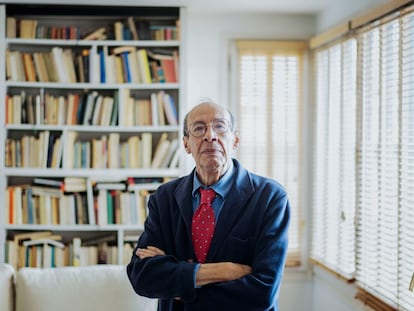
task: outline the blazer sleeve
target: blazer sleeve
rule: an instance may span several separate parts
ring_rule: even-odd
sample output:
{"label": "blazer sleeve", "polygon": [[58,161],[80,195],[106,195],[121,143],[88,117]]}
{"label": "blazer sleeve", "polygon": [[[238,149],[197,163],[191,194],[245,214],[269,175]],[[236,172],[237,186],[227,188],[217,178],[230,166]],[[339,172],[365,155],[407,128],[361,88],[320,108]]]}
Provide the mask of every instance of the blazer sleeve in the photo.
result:
{"label": "blazer sleeve", "polygon": [[162,234],[160,218],[155,198],[151,195],[148,205],[149,213],[145,225],[145,230],[138,240],[137,247],[134,249],[130,263],[127,266],[127,274],[131,284],[136,293],[142,296],[153,298],[170,299],[179,297],[182,301],[190,301],[194,299],[196,294],[194,286],[194,271],[196,264],[183,260],[179,260],[174,256],[170,255],[162,256],[155,256],[151,258],[140,259],[135,253],[137,248],[144,248],[148,246],[155,246],[166,251],[167,255],[169,252],[169,245],[163,245],[164,241]]}

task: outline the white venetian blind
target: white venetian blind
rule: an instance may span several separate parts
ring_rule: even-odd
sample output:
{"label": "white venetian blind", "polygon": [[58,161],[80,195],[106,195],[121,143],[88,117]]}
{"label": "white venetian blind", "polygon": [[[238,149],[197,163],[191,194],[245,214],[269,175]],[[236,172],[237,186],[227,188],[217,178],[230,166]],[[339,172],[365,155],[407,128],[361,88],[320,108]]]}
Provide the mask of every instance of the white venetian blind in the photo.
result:
{"label": "white venetian blind", "polygon": [[[315,63],[316,71],[316,105],[313,228],[311,258],[340,274],[351,272],[354,264],[358,291],[356,297],[375,310],[414,310],[414,87],[414,6],[407,6],[395,10],[385,17],[376,19],[351,34],[353,38],[316,51]],[[355,216],[355,229],[350,223],[341,229],[342,221],[351,219]],[[355,215],[346,206],[355,208]],[[348,68],[354,68],[356,63],[357,72]],[[354,243],[351,238],[354,229]]]}
{"label": "white venetian blind", "polygon": [[414,222],[414,171],[413,167],[414,153],[414,52],[414,13],[386,22],[379,26],[368,30],[360,35],[360,56],[363,65],[361,74],[363,82],[360,87],[361,98],[360,171],[360,183],[358,199],[357,252],[357,280],[362,289],[375,296],[398,310],[414,310],[413,276],[414,270],[414,236],[412,226]]}
{"label": "white venetian blind", "polygon": [[301,86],[302,68],[304,44],[300,42],[274,42],[252,41],[239,41],[237,45],[239,58],[238,66],[239,70],[239,101],[238,114],[239,126],[242,142],[239,146],[238,156],[244,166],[256,173],[273,178],[286,187],[291,205],[291,221],[289,233],[288,265],[298,265],[300,261],[300,207],[299,186],[300,172],[299,159],[301,141],[300,136]]}
{"label": "white venetian blind", "polygon": [[400,34],[399,21],[395,20],[362,34],[360,38],[360,46],[359,57],[362,63],[360,92],[361,100],[360,118],[362,127],[359,137],[359,174],[357,230],[357,280],[364,289],[380,297],[389,304],[394,304],[398,299],[398,258],[399,230],[398,226],[399,210],[399,106],[400,42]]}
{"label": "white venetian blind", "polygon": [[314,181],[314,199],[312,213],[312,237],[311,256],[313,260],[347,278],[352,278],[355,270],[355,232],[354,219],[355,215],[356,123],[356,39],[349,39],[339,44],[317,51],[315,56],[316,76],[316,134],[314,148],[314,167],[313,171]]}
{"label": "white venetian blind", "polygon": [[414,226],[413,228],[414,220],[414,14],[412,13],[402,18],[401,23],[402,36],[401,58],[401,77],[402,81],[401,86],[401,135],[400,176],[400,188],[399,241],[400,248],[399,253],[399,304],[403,310],[414,310]]}

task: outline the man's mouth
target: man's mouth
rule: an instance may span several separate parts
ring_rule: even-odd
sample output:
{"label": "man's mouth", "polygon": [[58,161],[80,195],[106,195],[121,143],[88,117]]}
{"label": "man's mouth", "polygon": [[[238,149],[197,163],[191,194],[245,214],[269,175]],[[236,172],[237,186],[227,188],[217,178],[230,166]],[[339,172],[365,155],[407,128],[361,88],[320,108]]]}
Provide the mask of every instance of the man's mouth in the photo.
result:
{"label": "man's mouth", "polygon": [[217,149],[212,148],[208,148],[206,149],[205,149],[201,152],[204,154],[214,154],[219,152],[219,150]]}

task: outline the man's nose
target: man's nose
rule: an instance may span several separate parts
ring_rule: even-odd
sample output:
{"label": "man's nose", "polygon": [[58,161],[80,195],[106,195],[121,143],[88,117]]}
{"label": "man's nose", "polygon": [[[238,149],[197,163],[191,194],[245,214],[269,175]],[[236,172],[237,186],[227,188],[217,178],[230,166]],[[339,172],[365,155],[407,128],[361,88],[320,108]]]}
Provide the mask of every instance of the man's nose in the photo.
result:
{"label": "man's nose", "polygon": [[204,139],[208,141],[212,141],[217,139],[217,134],[213,129],[212,125],[211,124],[207,124],[209,125],[206,125],[206,132],[204,136]]}

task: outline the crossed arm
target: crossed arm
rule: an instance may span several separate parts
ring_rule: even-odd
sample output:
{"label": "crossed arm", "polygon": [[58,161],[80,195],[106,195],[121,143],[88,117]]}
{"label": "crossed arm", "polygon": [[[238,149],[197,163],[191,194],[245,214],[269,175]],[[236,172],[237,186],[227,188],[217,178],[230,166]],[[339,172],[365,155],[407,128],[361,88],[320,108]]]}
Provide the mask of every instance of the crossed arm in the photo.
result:
{"label": "crossed arm", "polygon": [[[251,267],[247,265],[240,264],[229,262],[219,262],[217,263],[206,263],[200,264],[200,267],[196,275],[196,285],[199,286],[206,285],[211,283],[236,280],[240,278],[251,273],[252,271]],[[161,256],[166,255],[164,251],[156,247],[152,246],[148,246],[147,248],[137,248],[136,255],[141,259],[156,256]]]}

